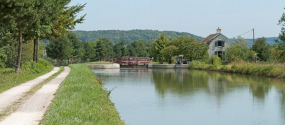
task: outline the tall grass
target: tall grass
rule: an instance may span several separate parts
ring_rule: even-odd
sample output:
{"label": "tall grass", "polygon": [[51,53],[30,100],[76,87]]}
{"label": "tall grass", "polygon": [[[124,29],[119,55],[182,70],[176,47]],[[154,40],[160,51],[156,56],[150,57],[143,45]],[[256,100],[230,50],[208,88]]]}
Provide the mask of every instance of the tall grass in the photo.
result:
{"label": "tall grass", "polygon": [[44,119],[41,123],[43,125],[51,125],[51,124],[55,125],[59,124],[60,125],[79,125],[88,124],[92,125],[96,124],[101,125],[117,125],[124,124],[115,108],[113,103],[110,100],[105,90],[102,89],[102,87],[96,79],[95,74],[84,64],[74,64],[70,65],[71,71],[69,75],[66,79],[61,85],[59,89],[53,102],[46,113]]}
{"label": "tall grass", "polygon": [[0,93],[9,89],[20,84],[25,82],[36,78],[52,70],[53,68],[53,66],[49,63],[48,62],[40,59],[38,63],[33,62],[29,62],[25,63],[18,73],[13,72],[13,70],[11,69],[2,69],[0,73]]}
{"label": "tall grass", "polygon": [[244,74],[248,75],[261,76],[274,77],[285,78],[285,68],[284,64],[279,64],[261,63],[253,63],[245,62],[233,63],[226,65],[216,65],[208,64],[201,62],[197,61],[193,61],[189,66],[190,68],[197,69],[207,70],[220,71],[227,72]]}

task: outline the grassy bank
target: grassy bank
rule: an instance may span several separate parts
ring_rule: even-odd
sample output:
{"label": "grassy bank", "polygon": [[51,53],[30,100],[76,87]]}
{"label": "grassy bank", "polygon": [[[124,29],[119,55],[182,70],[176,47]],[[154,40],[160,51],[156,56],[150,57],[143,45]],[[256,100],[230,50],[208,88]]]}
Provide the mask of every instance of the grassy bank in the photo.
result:
{"label": "grassy bank", "polygon": [[70,65],[71,71],[69,75],[66,79],[61,85],[59,89],[53,102],[46,113],[44,119],[41,123],[42,125],[59,124],[65,125],[72,124],[84,124],[113,125],[117,125],[124,124],[115,108],[113,104],[108,97],[106,91],[102,89],[102,87],[99,83],[94,74],[85,64],[73,64],[75,65]]}
{"label": "grassy bank", "polygon": [[[161,64],[158,62],[153,62],[150,64]],[[170,64],[167,62],[163,62],[163,64]],[[173,62],[172,64],[174,64]]]}
{"label": "grassy bank", "polygon": [[284,64],[275,64],[257,63],[248,63],[246,62],[234,63],[226,65],[216,65],[208,64],[201,62],[197,61],[193,61],[189,66],[190,68],[197,69],[207,70],[218,71],[234,73],[247,74],[245,75],[261,76],[274,77],[285,78],[285,68]]}
{"label": "grassy bank", "polygon": [[[28,62],[24,64],[19,73],[15,73],[12,69],[5,69],[5,73],[1,72],[0,75],[0,93],[13,87],[25,82],[36,78],[46,73],[47,73],[53,69],[53,66],[47,62],[42,60],[37,64],[36,64],[33,62]],[[4,71],[3,68],[2,71]]]}

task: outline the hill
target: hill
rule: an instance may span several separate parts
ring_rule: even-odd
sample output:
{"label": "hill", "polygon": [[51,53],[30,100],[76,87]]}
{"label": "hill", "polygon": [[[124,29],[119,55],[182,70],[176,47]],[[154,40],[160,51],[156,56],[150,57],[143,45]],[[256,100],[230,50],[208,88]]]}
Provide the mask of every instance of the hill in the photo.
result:
{"label": "hill", "polygon": [[191,37],[196,40],[199,41],[200,41],[204,38],[202,37],[185,32],[166,31],[150,30],[126,30],[128,31],[122,30],[99,30],[97,31],[73,31],[78,37],[81,41],[87,42],[94,41],[100,38],[107,38],[113,42],[113,43],[117,43],[120,39],[122,39],[126,41],[126,44],[128,44],[132,41],[136,40],[143,39],[147,41],[149,40],[153,40],[157,39],[158,36],[164,32],[167,37],[170,38],[177,38],[181,36],[186,36]]}
{"label": "hill", "polygon": [[[277,37],[266,37],[266,43],[269,44],[278,44],[274,41],[279,38]],[[250,42],[249,44],[250,48],[253,44],[253,39],[245,39]],[[256,40],[256,39],[255,38],[255,40]]]}

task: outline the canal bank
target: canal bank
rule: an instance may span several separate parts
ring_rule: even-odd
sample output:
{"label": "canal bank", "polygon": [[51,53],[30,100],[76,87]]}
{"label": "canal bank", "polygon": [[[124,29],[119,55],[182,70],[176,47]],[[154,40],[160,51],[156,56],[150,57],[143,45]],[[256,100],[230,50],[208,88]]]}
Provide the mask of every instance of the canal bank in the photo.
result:
{"label": "canal bank", "polygon": [[257,76],[262,76],[280,78],[285,78],[285,68],[284,64],[276,64],[258,63],[251,63],[245,62],[235,63],[224,65],[219,65],[207,64],[202,62],[196,61],[194,61],[188,66],[192,69],[204,70],[215,71],[231,73],[235,73],[239,74]]}
{"label": "canal bank", "polygon": [[120,119],[120,116],[116,109],[114,105],[109,98],[106,92],[102,87],[100,83],[96,78],[94,74],[86,64],[74,64],[70,65],[71,71],[69,75],[66,79],[61,85],[56,94],[52,104],[48,110],[45,114],[44,120],[40,123],[44,125],[57,124],[93,124],[120,125],[125,123]]}

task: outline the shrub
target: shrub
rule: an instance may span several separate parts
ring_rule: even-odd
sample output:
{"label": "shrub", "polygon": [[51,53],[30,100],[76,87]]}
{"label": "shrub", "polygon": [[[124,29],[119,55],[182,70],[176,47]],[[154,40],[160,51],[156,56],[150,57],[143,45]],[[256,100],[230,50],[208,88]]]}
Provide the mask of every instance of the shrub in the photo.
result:
{"label": "shrub", "polygon": [[222,63],[221,58],[215,55],[211,57],[209,61],[209,64],[217,65],[221,65]]}
{"label": "shrub", "polygon": [[1,68],[5,67],[5,63],[7,60],[7,56],[4,51],[0,48],[0,68]]}
{"label": "shrub", "polygon": [[12,68],[0,68],[0,74],[11,73],[14,71]]}
{"label": "shrub", "polygon": [[48,66],[52,66],[52,64],[47,61],[43,59],[39,59],[38,63],[37,63],[33,61],[29,61],[22,64],[22,68],[27,69],[33,72],[34,73],[38,73],[42,71],[48,67]]}

